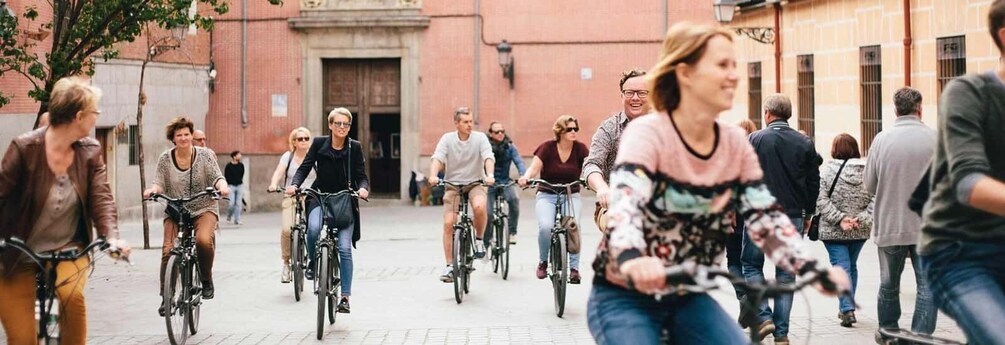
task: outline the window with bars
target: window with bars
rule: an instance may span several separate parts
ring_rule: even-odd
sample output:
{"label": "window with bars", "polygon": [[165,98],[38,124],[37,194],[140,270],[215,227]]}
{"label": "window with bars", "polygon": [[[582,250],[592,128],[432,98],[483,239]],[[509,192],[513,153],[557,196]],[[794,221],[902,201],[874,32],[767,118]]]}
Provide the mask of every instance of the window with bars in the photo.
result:
{"label": "window with bars", "polygon": [[799,101],[798,106],[798,114],[799,129],[804,131],[810,138],[815,138],[815,109],[814,78],[814,72],[813,55],[799,55],[797,58],[797,79],[798,97]]}
{"label": "window with bars", "polygon": [[956,36],[952,37],[937,38],[937,70],[938,92],[940,96],[946,84],[953,79],[966,74],[966,45],[964,36]]}
{"label": "window with bars", "polygon": [[138,165],[139,161],[138,138],[137,136],[138,132],[138,125],[130,125],[128,129],[128,134],[129,160],[129,165]]}
{"label": "window with bars", "polygon": [[862,152],[863,156],[867,155],[872,142],[875,137],[882,129],[882,91],[881,56],[880,45],[860,47],[860,51],[861,121]]}
{"label": "window with bars", "polygon": [[748,93],[749,105],[748,118],[755,124],[758,129],[762,128],[762,91],[761,68],[761,62],[752,62],[748,64]]}

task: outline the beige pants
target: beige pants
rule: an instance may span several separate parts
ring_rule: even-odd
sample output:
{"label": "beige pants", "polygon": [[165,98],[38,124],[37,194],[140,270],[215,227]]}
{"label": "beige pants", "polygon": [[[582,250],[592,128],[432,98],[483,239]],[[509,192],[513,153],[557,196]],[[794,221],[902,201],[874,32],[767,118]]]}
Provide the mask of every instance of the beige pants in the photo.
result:
{"label": "beige pants", "polygon": [[283,263],[289,263],[291,256],[291,241],[290,236],[292,227],[295,223],[295,216],[296,208],[295,199],[292,197],[284,197],[282,202],[281,225],[281,236],[280,240],[282,257]]}
{"label": "beige pants", "polygon": [[[202,280],[212,280],[212,269],[215,256],[215,232],[218,221],[217,215],[211,212],[206,212],[194,218],[196,244],[202,277]],[[163,223],[164,233],[164,239],[162,250],[161,275],[160,273],[161,285],[163,287],[163,279],[170,253],[174,246],[174,241],[177,236],[178,226],[172,219],[166,218]]]}
{"label": "beige pants", "polygon": [[[36,298],[35,272],[38,268],[33,264],[17,266],[14,272],[8,277],[0,270],[0,319],[7,337],[7,343],[12,345],[21,344],[36,344],[37,324],[34,317],[34,302]],[[56,293],[60,304],[59,317],[61,344],[85,344],[87,333],[85,299],[83,291],[88,279],[90,258],[86,256],[77,260],[62,262],[57,265]]]}

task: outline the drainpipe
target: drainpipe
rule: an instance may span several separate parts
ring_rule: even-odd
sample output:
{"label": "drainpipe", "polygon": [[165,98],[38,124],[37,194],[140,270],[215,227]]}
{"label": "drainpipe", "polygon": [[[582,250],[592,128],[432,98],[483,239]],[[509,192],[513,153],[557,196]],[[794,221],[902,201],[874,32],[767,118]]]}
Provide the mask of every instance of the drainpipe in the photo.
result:
{"label": "drainpipe", "polygon": [[782,35],[780,27],[780,23],[782,12],[781,4],[777,2],[773,4],[775,16],[774,17],[774,22],[775,40],[774,44],[775,52],[774,50],[775,66],[775,93],[781,93],[781,75],[782,63],[781,59],[782,53]]}
{"label": "drainpipe", "polygon": [[664,0],[663,3],[663,30],[661,34],[661,36],[665,36],[668,30],[668,17],[669,3],[668,5],[669,0]]}
{"label": "drainpipe", "polygon": [[904,46],[905,86],[912,86],[911,78],[912,68],[911,64],[912,60],[912,46],[913,42],[911,26],[910,0],[903,0],[903,11],[905,36],[903,42]]}
{"label": "drainpipe", "polygon": [[474,121],[476,128],[480,122],[479,94],[480,76],[480,59],[481,31],[480,0],[474,0],[474,14],[473,48],[474,73],[473,84],[474,82],[473,95],[474,99],[472,108],[474,116]]}
{"label": "drainpipe", "polygon": [[242,128],[248,128],[247,99],[247,18],[247,4],[249,0],[242,0],[242,22],[241,33],[242,37],[241,58],[241,122]]}

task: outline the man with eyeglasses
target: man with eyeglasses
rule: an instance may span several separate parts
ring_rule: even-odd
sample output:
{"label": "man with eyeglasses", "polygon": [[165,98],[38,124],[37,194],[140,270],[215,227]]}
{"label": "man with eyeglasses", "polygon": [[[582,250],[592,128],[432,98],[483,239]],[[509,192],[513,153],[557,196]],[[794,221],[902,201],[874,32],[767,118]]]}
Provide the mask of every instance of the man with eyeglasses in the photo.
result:
{"label": "man with eyeglasses", "polygon": [[630,121],[650,111],[647,99],[649,92],[646,85],[645,77],[646,71],[638,69],[623,72],[619,84],[623,106],[623,110],[617,112],[602,122],[592,138],[589,153],[582,170],[582,176],[597,195],[597,206],[595,212],[594,219],[601,231],[605,231],[607,206],[609,190],[609,174],[614,165],[617,154],[621,133]]}
{"label": "man with eyeglasses", "polygon": [[459,190],[447,186],[443,199],[444,204],[443,241],[444,256],[447,263],[440,280],[445,283],[453,283],[451,261],[453,232],[452,228],[456,220],[456,208],[459,202],[459,193],[467,193],[474,216],[474,226],[476,231],[475,254],[477,258],[485,258],[485,248],[482,238],[487,224],[486,187],[494,184],[494,163],[495,159],[490,142],[485,134],[473,130],[474,124],[473,116],[467,107],[459,107],[453,115],[456,131],[445,133],[440,139],[431,158],[429,180],[430,185],[439,185],[438,173],[446,167],[444,180],[459,184],[468,184],[482,179],[485,185],[478,185]]}
{"label": "man with eyeglasses", "polygon": [[193,133],[192,136],[192,140],[194,145],[200,147],[205,147],[207,146],[206,135],[204,131],[196,129]]}
{"label": "man with eyeglasses", "polygon": [[[495,159],[494,177],[497,177],[496,183],[501,186],[510,183],[510,165],[515,164],[519,174],[523,175],[526,171],[525,165],[516,147],[506,133],[502,124],[498,122],[491,122],[489,130],[489,137]],[[509,219],[508,230],[510,234],[510,244],[516,244],[517,227],[519,216],[519,200],[515,184],[505,188],[495,187],[489,189],[487,205],[488,215],[488,225],[493,221],[491,211],[494,207],[494,202],[497,194],[503,193],[509,206],[508,211]],[[493,235],[491,227],[487,227],[488,232],[483,238],[487,247]]]}

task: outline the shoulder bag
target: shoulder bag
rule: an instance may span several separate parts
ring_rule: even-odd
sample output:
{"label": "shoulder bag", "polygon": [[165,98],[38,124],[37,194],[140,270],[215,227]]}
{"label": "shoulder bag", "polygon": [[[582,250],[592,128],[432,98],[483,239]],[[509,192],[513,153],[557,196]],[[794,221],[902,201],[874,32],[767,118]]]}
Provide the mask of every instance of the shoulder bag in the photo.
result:
{"label": "shoulder bag", "polygon": [[[810,227],[807,232],[808,236],[811,241],[815,241],[819,240],[819,224],[821,215],[818,213],[814,215],[810,223]],[[832,195],[835,188],[840,175],[848,160],[845,160],[842,164],[837,173],[831,185],[827,195],[829,199]]]}

